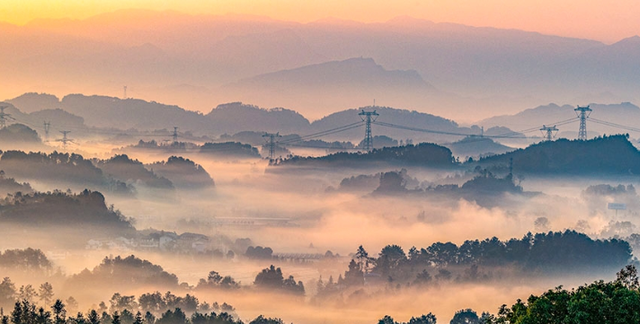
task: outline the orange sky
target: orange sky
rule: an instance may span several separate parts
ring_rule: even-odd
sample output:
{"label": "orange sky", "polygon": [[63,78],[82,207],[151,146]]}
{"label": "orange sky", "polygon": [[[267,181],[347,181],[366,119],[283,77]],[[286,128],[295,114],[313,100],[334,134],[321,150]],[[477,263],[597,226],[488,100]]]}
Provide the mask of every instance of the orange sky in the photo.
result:
{"label": "orange sky", "polygon": [[263,15],[278,19],[305,22],[330,17],[368,22],[377,21],[384,21],[400,15],[408,15],[440,22],[454,22],[477,26],[490,26],[504,28],[514,28],[559,35],[595,39],[610,43],[640,33],[640,1],[635,0],[441,0],[178,0],[1,0],[0,4],[0,20],[18,24],[23,24],[35,18],[67,18],[82,19],[96,14],[127,8],[140,8],[162,10],[171,9],[189,13],[222,14],[230,13]]}

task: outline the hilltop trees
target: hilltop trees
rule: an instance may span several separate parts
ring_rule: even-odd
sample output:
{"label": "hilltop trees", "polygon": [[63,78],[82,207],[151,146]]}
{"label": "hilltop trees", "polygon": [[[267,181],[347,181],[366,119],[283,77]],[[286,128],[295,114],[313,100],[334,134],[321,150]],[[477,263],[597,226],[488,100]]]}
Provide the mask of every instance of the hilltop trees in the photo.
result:
{"label": "hilltop trees", "polygon": [[290,276],[286,279],[284,279],[281,269],[271,265],[270,267],[262,270],[256,277],[254,283],[255,287],[266,289],[287,292],[297,295],[304,295],[305,291],[302,281],[296,282],[293,276]]}
{"label": "hilltop trees", "polygon": [[332,282],[322,283],[322,288],[317,289],[324,295],[337,289],[341,284],[343,288],[363,285],[370,265],[374,265],[369,279],[375,281],[380,278],[385,282],[396,282],[409,285],[420,285],[429,284],[435,281],[474,281],[491,279],[491,274],[485,271],[506,267],[517,269],[530,275],[560,272],[605,271],[620,267],[631,260],[631,251],[628,243],[619,239],[601,240],[594,240],[583,234],[568,230],[564,232],[554,232],[526,235],[521,239],[502,241],[495,237],[483,240],[467,240],[461,246],[448,242],[437,242],[428,247],[419,249],[412,246],[407,255],[399,245],[388,245],[383,248],[376,258],[369,257],[369,253],[361,246],[356,251],[343,277],[339,278],[337,285]]}

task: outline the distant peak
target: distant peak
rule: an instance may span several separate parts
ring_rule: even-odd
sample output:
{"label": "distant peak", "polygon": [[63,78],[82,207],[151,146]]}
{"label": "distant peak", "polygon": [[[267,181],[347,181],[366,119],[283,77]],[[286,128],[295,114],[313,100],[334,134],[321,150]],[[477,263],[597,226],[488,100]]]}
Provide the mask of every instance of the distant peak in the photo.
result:
{"label": "distant peak", "polygon": [[618,46],[625,45],[623,46],[634,45],[640,45],[640,36],[636,35],[626,38],[623,39],[611,45],[612,46]]}

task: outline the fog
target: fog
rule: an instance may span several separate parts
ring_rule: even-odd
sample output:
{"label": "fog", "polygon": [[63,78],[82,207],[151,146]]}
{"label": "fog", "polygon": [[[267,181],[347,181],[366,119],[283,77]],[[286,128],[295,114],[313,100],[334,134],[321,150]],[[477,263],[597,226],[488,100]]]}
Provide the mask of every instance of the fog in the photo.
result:
{"label": "fog", "polygon": [[[282,318],[287,323],[373,323],[387,314],[402,321],[431,311],[442,321],[447,321],[458,310],[468,308],[496,313],[499,307],[559,285],[570,287],[602,278],[612,279],[616,271],[596,266],[574,273],[540,270],[526,274],[513,265],[480,265],[473,280],[467,278],[467,265],[449,265],[451,279],[436,279],[423,287],[408,281],[373,281],[360,287],[348,287],[321,298],[317,287],[319,278],[336,280],[344,276],[359,246],[363,246],[374,258],[386,246],[395,244],[407,252],[413,247],[426,248],[437,242],[451,242],[459,246],[469,240],[483,240],[495,237],[502,241],[522,238],[527,234],[574,229],[587,234],[592,238],[629,237],[637,227],[637,207],[630,192],[628,209],[617,212],[606,208],[607,202],[621,202],[618,197],[590,195],[585,189],[596,184],[637,185],[637,179],[626,177],[564,177],[550,178],[530,176],[519,180],[523,193],[492,193],[490,198],[479,192],[470,196],[427,190],[438,185],[462,185],[474,177],[475,173],[462,167],[447,170],[418,167],[406,167],[407,192],[385,194],[366,187],[351,189],[341,186],[341,180],[354,176],[378,174],[401,170],[390,166],[358,168],[306,168],[271,164],[262,159],[223,160],[202,154],[185,152],[182,156],[203,167],[215,183],[215,187],[160,189],[151,187],[133,178],[120,180],[135,189],[131,195],[112,192],[98,183],[84,182],[64,175],[44,177],[22,171],[16,166],[4,176],[28,183],[37,193],[58,190],[78,193],[86,188],[104,193],[104,204],[93,207],[109,215],[123,215],[122,222],[129,220],[138,234],[101,231],[90,223],[68,222],[25,224],[8,216],[13,212],[26,217],[31,212],[20,208],[45,203],[36,199],[16,204],[17,196],[9,196],[15,202],[3,204],[3,234],[0,240],[0,250],[33,248],[42,250],[54,266],[40,274],[5,266],[0,277],[10,277],[17,287],[29,284],[37,287],[45,281],[52,283],[56,296],[77,298],[80,311],[95,307],[102,301],[108,302],[114,293],[137,296],[155,291],[194,295],[202,302],[231,304],[240,318],[249,320],[260,315]],[[106,257],[126,257],[132,255],[160,266],[169,274],[176,274],[177,281],[167,285],[142,281],[131,284],[123,277],[106,278],[96,269]],[[201,234],[208,237],[205,250],[198,250],[195,244],[144,248],[129,241],[155,231]],[[290,275],[304,284],[305,294],[301,296],[258,288],[254,283],[258,273],[271,265],[280,266],[285,279]],[[84,142],[78,151],[95,166],[112,157],[119,145]],[[219,288],[209,291],[198,288],[199,282],[214,270],[224,276],[231,276],[241,287],[233,290]],[[153,172],[153,162],[166,161],[172,153],[152,154],[131,152],[128,156]],[[269,247],[274,255],[263,259],[248,256],[247,246]],[[445,266],[428,266],[433,275]]]}

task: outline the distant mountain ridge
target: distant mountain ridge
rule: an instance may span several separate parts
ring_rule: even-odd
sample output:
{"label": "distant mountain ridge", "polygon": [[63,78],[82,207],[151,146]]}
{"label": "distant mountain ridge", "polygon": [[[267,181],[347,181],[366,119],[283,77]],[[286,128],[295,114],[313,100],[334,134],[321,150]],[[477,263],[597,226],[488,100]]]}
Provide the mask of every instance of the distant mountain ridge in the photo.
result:
{"label": "distant mountain ridge", "polygon": [[[194,134],[218,136],[224,134],[233,134],[245,131],[268,132],[279,132],[283,135],[290,134],[306,135],[331,129],[362,121],[359,114],[362,109],[377,111],[380,115],[378,120],[392,124],[472,135],[481,133],[480,127],[461,127],[454,121],[427,113],[389,107],[371,106],[340,111],[328,115],[311,123],[307,118],[295,111],[283,108],[266,109],[237,102],[219,105],[206,114],[191,111],[175,106],[135,99],[122,99],[104,96],[89,96],[73,94],[64,97],[59,103],[60,109],[53,110],[68,122],[81,123],[82,127],[95,127],[125,130],[134,129],[141,131],[152,131],[162,129],[173,130],[174,126],[179,127],[180,132],[190,132]],[[397,139],[413,139],[417,141],[428,141],[455,140],[460,137],[406,131],[374,125],[375,135],[385,135]],[[54,101],[50,95],[37,95],[31,94],[6,101],[26,106],[33,111],[32,115],[45,117],[46,111],[34,111],[41,107],[50,107]],[[358,128],[320,138],[327,140],[344,140],[358,142],[362,139],[364,130]],[[15,114],[20,114],[20,120],[26,115],[15,109]],[[36,125],[41,125],[42,121],[38,121]]]}
{"label": "distant mountain ridge", "polygon": [[[323,20],[304,24],[258,17],[189,15],[170,11],[123,10],[82,20],[59,20],[39,21],[23,26],[13,26],[0,30],[0,73],[13,76],[0,82],[0,86],[14,93],[32,87],[34,79],[52,89],[67,89],[87,93],[119,93],[123,85],[129,84],[131,93],[140,98],[148,98],[204,111],[210,108],[210,103],[243,101],[271,107],[292,107],[308,116],[320,117],[342,107],[362,105],[348,102],[347,96],[330,101],[322,100],[324,92],[309,92],[313,97],[298,106],[289,105],[290,93],[276,94],[268,101],[251,100],[251,92],[228,98],[222,86],[263,75],[361,57],[370,58],[389,71],[414,71],[446,95],[438,98],[425,97],[415,90],[413,96],[405,96],[407,91],[390,91],[374,98],[385,105],[405,107],[419,111],[428,111],[451,118],[479,118],[543,101],[571,102],[577,97],[586,102],[603,102],[599,94],[609,93],[618,101],[635,101],[640,83],[640,67],[634,59],[640,55],[639,37],[631,37],[609,46],[597,41],[545,35],[532,32],[468,26],[401,17],[380,23],[357,23],[345,21]],[[366,93],[366,83],[357,88]],[[165,91],[180,86],[180,91]]]}
{"label": "distant mountain ridge", "polygon": [[[416,70],[389,70],[378,64],[371,58],[358,57],[339,61],[332,61],[264,74],[241,80],[223,87],[224,98],[241,98],[253,102],[265,103],[269,105],[280,105],[295,107],[308,107],[320,105],[326,107],[356,106],[364,102],[369,102],[375,98],[382,98],[400,105],[409,105],[413,102],[421,100],[428,101],[444,95],[424,79]],[[314,110],[304,109],[304,113],[314,118],[325,115]]]}
{"label": "distant mountain ridge", "polygon": [[[532,126],[539,125],[554,126],[554,122],[572,119],[575,119],[575,122],[562,126],[558,126],[559,130],[565,134],[572,134],[577,137],[578,126],[576,113],[574,110],[577,106],[565,105],[560,106],[552,103],[547,105],[537,107],[525,110],[513,115],[505,115],[492,117],[480,121],[476,124],[486,127],[504,126],[514,130],[527,129]],[[613,134],[626,133],[630,131],[622,128],[608,126],[597,123],[600,120],[630,127],[634,127],[640,123],[640,107],[628,102],[624,102],[617,104],[588,104],[592,110],[590,117],[594,119],[593,123],[587,119],[587,128],[589,132],[594,132],[589,136],[599,134]],[[640,133],[629,132],[635,137],[640,136]],[[538,135],[529,133],[528,135]]]}

